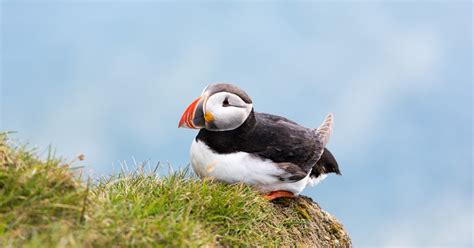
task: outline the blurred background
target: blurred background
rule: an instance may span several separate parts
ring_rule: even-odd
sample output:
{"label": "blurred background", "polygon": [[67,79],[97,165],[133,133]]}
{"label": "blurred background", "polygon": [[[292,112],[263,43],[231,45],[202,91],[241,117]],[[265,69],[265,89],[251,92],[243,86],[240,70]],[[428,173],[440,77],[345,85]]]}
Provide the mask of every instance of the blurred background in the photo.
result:
{"label": "blurred background", "polygon": [[211,2],[200,4],[190,2],[116,1],[85,2],[77,1],[1,1],[1,55],[0,130],[17,131],[13,138],[44,150],[51,144],[60,156],[70,159],[85,153],[86,160],[77,165],[87,166],[87,172],[94,177],[120,172],[120,160],[133,165],[133,160],[168,163],[175,169],[189,165],[189,147],[197,131],[177,128],[178,121],[188,104],[198,96],[206,85],[213,82],[232,82],[245,89],[253,99],[256,111],[282,115],[309,127],[317,127],[329,111],[335,114],[335,129],[329,147],[338,160],[343,176],[329,176],[323,183],[304,192],[341,221],[348,230],[356,247],[414,246],[419,247],[469,247],[473,245],[472,94],[472,2],[409,2],[375,3],[283,2],[239,3]]}

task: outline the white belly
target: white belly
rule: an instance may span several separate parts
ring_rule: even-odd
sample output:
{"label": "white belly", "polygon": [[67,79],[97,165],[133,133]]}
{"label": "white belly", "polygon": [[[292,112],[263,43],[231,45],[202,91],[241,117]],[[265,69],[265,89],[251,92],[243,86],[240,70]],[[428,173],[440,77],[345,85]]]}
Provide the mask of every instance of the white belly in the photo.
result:
{"label": "white belly", "polygon": [[294,182],[284,182],[279,180],[277,176],[287,174],[287,172],[279,168],[271,160],[263,160],[248,153],[242,152],[238,152],[227,154],[218,154],[212,151],[205,143],[194,139],[190,149],[191,162],[194,170],[199,177],[204,178],[209,178],[228,183],[236,183],[240,182],[254,186],[263,193],[279,190],[283,190],[292,192],[297,195],[305,188],[309,181],[309,174],[301,180]]}

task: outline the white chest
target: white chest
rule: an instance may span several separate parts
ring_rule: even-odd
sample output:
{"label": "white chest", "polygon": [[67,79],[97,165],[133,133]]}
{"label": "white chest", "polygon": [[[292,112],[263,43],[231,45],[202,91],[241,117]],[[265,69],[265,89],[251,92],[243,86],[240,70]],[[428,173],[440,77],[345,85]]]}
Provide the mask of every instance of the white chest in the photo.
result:
{"label": "white chest", "polygon": [[209,178],[228,183],[236,183],[240,182],[253,185],[262,192],[268,192],[278,190],[285,190],[290,191],[296,194],[300,193],[306,186],[309,180],[309,175],[305,178],[296,182],[283,182],[278,179],[278,176],[288,173],[279,168],[271,160],[263,160],[248,153],[242,152],[238,152],[227,154],[219,154],[212,151],[204,142],[193,140],[190,152],[192,166],[197,175],[202,178]]}

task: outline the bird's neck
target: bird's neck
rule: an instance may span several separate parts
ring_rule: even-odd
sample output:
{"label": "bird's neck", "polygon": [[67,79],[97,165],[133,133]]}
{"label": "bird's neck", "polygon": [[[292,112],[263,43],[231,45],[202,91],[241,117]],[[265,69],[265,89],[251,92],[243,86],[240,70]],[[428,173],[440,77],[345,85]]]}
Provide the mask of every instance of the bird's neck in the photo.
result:
{"label": "bird's neck", "polygon": [[249,132],[254,129],[254,128],[256,124],[256,119],[255,114],[253,108],[252,109],[247,118],[239,127],[233,130],[229,130],[229,131],[233,131],[239,133],[244,133]]}
{"label": "bird's neck", "polygon": [[244,137],[253,131],[257,123],[255,115],[253,108],[245,121],[237,128],[232,130],[222,131],[212,131],[204,129],[201,129],[196,139],[207,140],[211,141],[220,140],[237,140],[234,138],[240,138]]}

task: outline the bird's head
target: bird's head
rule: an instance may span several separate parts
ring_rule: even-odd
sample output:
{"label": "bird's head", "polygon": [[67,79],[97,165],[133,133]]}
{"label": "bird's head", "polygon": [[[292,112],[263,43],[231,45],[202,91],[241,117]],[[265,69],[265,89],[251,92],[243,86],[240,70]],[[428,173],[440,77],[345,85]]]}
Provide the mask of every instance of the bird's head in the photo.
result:
{"label": "bird's head", "polygon": [[180,119],[178,127],[198,129],[202,129],[204,128],[210,131],[226,131],[235,129],[243,124],[252,111],[253,106],[251,98],[241,89],[234,85],[230,84],[218,83],[220,84],[212,84],[206,87],[200,96],[191,103],[185,111]]}

